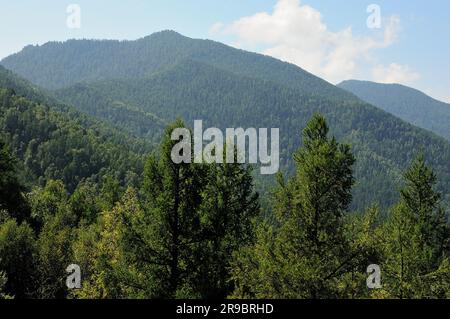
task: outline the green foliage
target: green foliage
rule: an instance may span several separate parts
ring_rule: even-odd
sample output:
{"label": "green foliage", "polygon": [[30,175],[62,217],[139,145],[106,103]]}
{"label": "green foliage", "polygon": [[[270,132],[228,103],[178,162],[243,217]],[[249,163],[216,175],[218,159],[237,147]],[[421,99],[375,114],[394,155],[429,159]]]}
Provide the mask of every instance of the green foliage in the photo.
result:
{"label": "green foliage", "polygon": [[185,293],[184,289],[189,278],[192,268],[195,264],[194,253],[195,245],[201,232],[200,223],[200,216],[198,212],[202,199],[201,194],[205,183],[206,172],[203,167],[186,163],[176,164],[171,160],[171,149],[177,143],[169,138],[173,128],[184,126],[179,122],[168,128],[162,142],[160,155],[159,159],[152,157],[147,161],[144,174],[144,185],[143,190],[147,201],[145,214],[129,221],[134,234],[128,237],[131,239],[130,245],[142,253],[137,255],[137,259],[147,260],[148,266],[144,264],[151,282],[157,282],[156,287],[147,292],[152,296],[157,297],[175,297]]}
{"label": "green foliage", "polygon": [[[417,129],[292,65],[259,55],[236,50],[214,42],[188,39],[173,32],[164,32],[133,42],[103,41],[72,41],[28,48],[2,62],[34,82],[58,91],[49,94],[0,67],[0,176],[0,297],[31,298],[221,298],[229,297],[277,298],[450,298],[450,231],[444,205],[449,202],[450,172],[450,143],[427,132]],[[273,196],[267,195],[273,181],[257,177],[253,180],[251,167],[239,164],[175,164],[170,156],[173,145],[170,134],[174,128],[185,126],[178,120],[162,132],[166,123],[180,117],[189,122],[201,118],[206,126],[225,127],[281,127],[281,168],[290,176],[286,179],[280,174]],[[65,268],[72,263],[80,265],[82,272],[82,289],[67,291]],[[382,289],[370,291],[366,285],[366,266],[376,263],[382,267]],[[421,148],[433,172],[421,157],[414,162],[401,181],[401,174],[415,154]],[[159,150],[144,158],[151,148],[147,140],[155,141],[163,136]],[[94,120],[55,100],[53,94],[98,120]],[[254,184],[265,187],[266,194],[259,199]],[[67,69],[67,61],[75,62],[75,67]],[[303,127],[303,137],[296,136]],[[386,220],[386,213],[396,203]]]}
{"label": "green foliage", "polygon": [[[324,114],[333,128],[332,133],[339,139],[352,144],[352,149],[358,161],[355,166],[355,178],[359,181],[353,189],[354,199],[352,209],[362,210],[369,205],[379,202],[381,210],[385,211],[398,200],[397,189],[402,185],[399,181],[407,163],[413,158],[415,149],[423,149],[428,159],[442,177],[438,186],[441,191],[448,189],[450,177],[450,143],[430,133],[414,127],[380,110],[353,98],[342,98],[338,89],[331,90],[325,82],[320,85],[321,90],[330,94],[314,94],[305,88],[294,88],[249,75],[244,75],[197,60],[182,60],[175,66],[147,77],[135,79],[113,79],[87,84],[92,90],[124,105],[133,105],[142,112],[169,121],[182,117],[188,124],[198,119],[202,119],[205,127],[217,127],[223,129],[230,127],[280,127],[281,168],[291,176],[295,171],[292,155],[302,144],[302,140],[298,138],[298,134],[305,126],[308,119],[316,112]],[[58,93],[66,102],[73,104],[82,110],[97,110],[97,100],[86,98],[81,102],[75,89],[69,88]],[[125,121],[121,126],[131,132],[136,133],[134,126]],[[106,112],[101,118],[114,124],[110,119],[114,112],[114,108],[110,113]],[[259,184],[274,186],[273,179],[268,184],[264,178],[258,176]],[[150,136],[145,132],[142,136]]]}
{"label": "green foliage", "polygon": [[[107,175],[112,175],[123,184],[140,184],[138,177],[142,171],[143,154],[151,148],[149,144],[85,116],[71,108],[57,103],[55,100],[23,80],[19,80],[0,67],[0,83],[5,86],[0,88],[0,117],[2,169],[7,169],[11,172],[11,167],[17,167],[20,173],[19,178],[24,181],[28,187],[38,184],[42,186],[50,179],[61,179],[71,193],[80,182],[86,179],[100,183]],[[13,164],[13,156],[5,157],[6,148],[5,143],[17,159],[17,164]],[[9,176],[5,173],[5,181]]]}
{"label": "green foliage", "polygon": [[83,269],[84,280],[82,290],[74,292],[74,296],[78,298],[92,298],[96,299],[103,298],[133,298],[143,297],[136,288],[146,284],[143,277],[136,277],[135,265],[125,255],[132,253],[125,244],[125,238],[127,230],[124,221],[131,216],[142,216],[142,211],[136,193],[133,189],[129,189],[124,195],[121,201],[116,204],[110,211],[103,212],[99,218],[98,223],[88,226],[84,226],[79,229],[77,233],[77,239],[73,246],[74,259],[79,266]]}
{"label": "green foliage", "polygon": [[37,292],[39,298],[49,299],[58,298],[58,299],[65,298],[67,294],[66,282],[67,274],[65,271],[66,267],[71,264],[71,248],[73,237],[73,229],[74,225],[71,222],[71,218],[63,215],[61,212],[47,221],[40,233],[37,241],[38,251],[38,256],[39,286]]}
{"label": "green foliage", "polygon": [[436,176],[432,170],[426,166],[424,159],[420,156],[413,163],[405,174],[406,186],[401,192],[401,198],[399,202],[394,208],[385,228],[384,252],[385,256],[384,265],[385,290],[388,296],[396,298],[443,298],[448,297],[448,290],[450,282],[450,274],[448,248],[450,243],[448,223],[444,212],[439,203],[441,197],[434,189],[436,182]]}
{"label": "green foliage", "polygon": [[230,278],[230,264],[234,253],[244,246],[251,244],[254,240],[254,223],[260,212],[259,207],[258,194],[254,192],[253,181],[251,174],[251,168],[238,164],[228,164],[224,163],[219,165],[213,164],[209,166],[206,178],[207,184],[202,194],[202,203],[199,211],[202,227],[200,241],[196,250],[197,259],[196,261],[197,269],[193,280],[195,289],[202,298],[224,298],[233,292],[234,285]]}
{"label": "green foliage", "polygon": [[230,281],[229,267],[233,253],[253,240],[253,220],[259,213],[258,195],[254,192],[250,168],[237,164],[205,165],[177,164],[173,163],[170,157],[172,148],[175,142],[170,139],[171,131],[177,127],[182,127],[183,123],[179,121],[167,128],[159,155],[151,155],[147,160],[141,198],[132,188],[127,191],[120,202],[101,215],[98,226],[92,226],[80,233],[74,248],[75,259],[87,270],[87,279],[82,290],[75,295],[84,298],[169,298],[180,297],[225,298],[233,289],[233,285]]}
{"label": "green foliage", "polygon": [[[330,133],[325,117],[315,114],[303,132],[303,146],[294,155],[296,174],[288,179],[278,176],[278,186],[270,199],[275,214],[273,224],[261,218],[258,195],[254,190],[251,167],[240,164],[175,164],[171,159],[171,149],[176,142],[170,139],[172,129],[185,126],[180,120],[167,128],[158,153],[148,156],[140,192],[130,187],[125,191],[113,175],[106,174],[99,183],[83,179],[71,194],[61,180],[48,180],[44,188],[37,186],[23,199],[32,212],[28,218],[34,229],[25,222],[18,223],[6,210],[0,210],[0,298],[226,298],[450,298],[450,230],[445,212],[440,203],[440,195],[434,190],[438,179],[421,156],[407,170],[399,201],[386,221],[377,206],[370,207],[363,213],[348,213],[352,197],[354,157],[348,145],[339,143]],[[68,291],[65,285],[67,265],[77,263],[82,269],[82,289]],[[379,264],[382,272],[382,289],[368,290],[366,267],[371,264]]]}
{"label": "green foliage", "polygon": [[98,188],[100,187],[95,183],[88,181],[82,181],[75,190],[69,199],[69,204],[74,215],[78,219],[85,224],[91,224],[95,222],[102,208],[105,204],[99,202],[106,197],[100,196]]}
{"label": "green foliage", "polygon": [[[354,261],[360,252],[350,250],[352,238],[345,238],[344,214],[351,202],[351,188],[354,182],[351,168],[355,160],[348,145],[337,143],[334,138],[328,138],[328,127],[323,117],[316,114],[306,127],[303,134],[305,146],[296,153],[297,174],[286,183],[280,176],[279,186],[274,199],[275,210],[278,227],[262,227],[256,245],[239,257],[235,265],[236,279],[238,283],[237,297],[278,298],[336,298],[342,295],[341,288],[343,277],[353,266]],[[242,282],[240,275],[246,273]]]}
{"label": "green foliage", "polygon": [[[29,46],[19,53],[3,59],[2,64],[33,82],[52,90],[58,98],[82,111],[130,132],[154,141],[162,135],[165,124],[181,117],[188,123],[201,118],[205,125],[222,128],[231,127],[279,127],[281,131],[281,168],[290,175],[295,173],[295,165],[291,155],[303,144],[297,135],[305,126],[308,119],[316,112],[324,113],[332,128],[332,133],[339,139],[352,144],[352,150],[357,160],[354,170],[357,182],[353,189],[352,209],[362,211],[368,206],[378,202],[383,214],[399,199],[397,190],[401,185],[401,174],[419,149],[423,149],[429,162],[441,177],[437,186],[442,193],[450,188],[450,143],[430,133],[412,126],[385,112],[363,102],[350,93],[336,87],[295,66],[269,57],[232,48],[216,42],[190,39],[172,31],[165,31],[134,41],[106,41],[74,40],[61,43],[54,42],[41,46]],[[274,184],[274,179],[258,177],[255,182],[265,194]],[[447,122],[445,117],[441,117],[440,127],[444,127]],[[450,204],[450,198],[447,194],[443,201]],[[408,100],[407,107],[417,102]],[[414,116],[419,120],[425,116]]]}
{"label": "green foliage", "polygon": [[99,119],[104,120],[133,134],[144,137],[155,142],[159,141],[161,133],[167,124],[166,121],[153,114],[144,111],[134,105],[117,100],[112,99],[108,93],[99,91],[85,84],[77,84],[75,86],[57,91],[56,96],[66,103],[77,106],[77,109],[89,115]]}
{"label": "green foliage", "polygon": [[12,218],[16,218],[21,221],[26,220],[29,216],[29,209],[22,194],[23,188],[18,179],[16,169],[16,160],[10,152],[8,147],[0,140],[0,210],[6,210]]}
{"label": "green foliage", "polygon": [[35,261],[36,253],[36,245],[33,230],[25,223],[19,225],[14,219],[8,219],[0,225],[0,270],[6,273],[8,280],[5,286],[5,293],[19,299],[33,297],[34,292],[37,284],[36,279]]}

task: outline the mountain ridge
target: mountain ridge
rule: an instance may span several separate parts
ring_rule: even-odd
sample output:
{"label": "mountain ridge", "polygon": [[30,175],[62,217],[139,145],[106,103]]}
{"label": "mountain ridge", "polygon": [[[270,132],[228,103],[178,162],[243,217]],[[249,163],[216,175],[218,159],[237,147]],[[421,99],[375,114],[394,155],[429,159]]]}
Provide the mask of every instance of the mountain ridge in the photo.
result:
{"label": "mountain ridge", "polygon": [[[81,82],[103,80],[109,78],[139,78],[144,77],[187,58],[197,59],[235,73],[274,81],[281,84],[293,87],[306,86],[312,91],[318,86],[325,90],[349,99],[353,96],[345,91],[336,89],[335,86],[293,64],[281,61],[269,56],[234,48],[214,40],[193,39],[182,35],[174,31],[166,30],[135,40],[69,40],[62,42],[48,42],[40,46],[33,46],[0,60],[1,64],[36,84],[48,89],[57,89]],[[125,53],[131,54],[126,61],[131,64],[126,68],[121,66],[120,59]],[[78,61],[77,68],[81,70],[81,76],[74,75],[74,60]],[[95,52],[97,62],[90,66],[88,60]],[[35,55],[31,63],[24,63],[25,60]],[[48,67],[57,62],[57,67]],[[100,68],[94,72],[92,66]],[[64,52],[64,47],[72,47]],[[127,51],[123,48],[128,45]],[[41,72],[40,76],[34,75]]]}
{"label": "mountain ridge", "polygon": [[338,86],[349,91],[368,103],[372,104],[412,124],[431,131],[450,140],[450,104],[438,100],[431,97],[419,90],[400,84],[388,84],[365,81],[349,80],[338,84]]}

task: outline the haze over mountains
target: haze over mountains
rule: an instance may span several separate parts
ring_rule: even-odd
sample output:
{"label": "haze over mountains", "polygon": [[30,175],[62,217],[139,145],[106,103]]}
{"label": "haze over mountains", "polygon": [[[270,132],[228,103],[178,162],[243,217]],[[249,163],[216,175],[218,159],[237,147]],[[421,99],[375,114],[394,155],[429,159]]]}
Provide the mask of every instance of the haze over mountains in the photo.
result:
{"label": "haze over mountains", "polygon": [[192,126],[194,120],[203,119],[204,126],[227,127],[280,127],[281,162],[283,171],[292,172],[292,155],[301,144],[300,133],[305,124],[315,112],[324,113],[336,137],[351,144],[357,159],[355,170],[357,182],[354,192],[354,209],[360,209],[376,202],[386,209],[395,202],[401,174],[418,152],[422,151],[439,176],[439,189],[448,195],[450,187],[450,142],[429,132],[409,124],[400,119],[361,100],[354,95],[323,80],[295,66],[266,56],[235,49],[214,41],[190,39],[172,31],[165,31],[134,41],[86,40],[72,40],[62,43],[51,42],[41,46],[28,46],[22,51],[2,60],[1,64],[35,84],[51,91],[55,98],[132,135],[153,140],[157,139],[165,125],[177,118],[183,118],[188,126]]}
{"label": "haze over mountains", "polygon": [[342,82],[338,86],[354,94],[363,100],[415,125],[427,129],[450,140],[450,104],[444,103],[434,99],[415,89],[398,84],[383,84],[365,81],[350,80]]}

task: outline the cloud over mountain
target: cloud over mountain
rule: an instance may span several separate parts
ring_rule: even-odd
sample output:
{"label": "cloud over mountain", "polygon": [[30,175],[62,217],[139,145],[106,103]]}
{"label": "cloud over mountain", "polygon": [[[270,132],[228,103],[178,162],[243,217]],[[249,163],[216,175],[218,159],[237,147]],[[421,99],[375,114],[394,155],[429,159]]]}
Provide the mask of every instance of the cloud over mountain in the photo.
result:
{"label": "cloud over mountain", "polygon": [[[384,21],[384,28],[379,31],[374,31],[374,36],[360,36],[355,34],[350,26],[336,32],[331,31],[324,21],[321,13],[311,6],[302,4],[299,0],[278,0],[272,12],[260,12],[250,16],[243,17],[228,25],[219,22],[210,29],[211,33],[229,35],[235,37],[235,46],[249,49],[262,47],[262,53],[293,63],[331,82],[337,82],[341,80],[357,76],[361,68],[368,65],[369,69],[377,65],[373,60],[371,54],[374,50],[386,48],[393,44],[396,40],[400,29],[400,19],[396,16],[392,16]],[[379,68],[377,74],[382,74]]]}

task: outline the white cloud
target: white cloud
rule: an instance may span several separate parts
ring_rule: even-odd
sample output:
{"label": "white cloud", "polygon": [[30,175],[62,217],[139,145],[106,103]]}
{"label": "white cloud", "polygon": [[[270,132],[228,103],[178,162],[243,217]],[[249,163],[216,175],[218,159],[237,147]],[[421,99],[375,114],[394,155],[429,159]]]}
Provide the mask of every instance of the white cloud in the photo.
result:
{"label": "white cloud", "polygon": [[373,80],[377,82],[384,83],[398,83],[402,84],[409,85],[416,81],[420,78],[419,74],[406,65],[401,65],[396,63],[392,63],[388,66],[378,65],[373,68],[372,72]]}
{"label": "white cloud", "polygon": [[211,27],[209,31],[211,34],[215,34],[220,32],[224,27],[225,25],[223,23],[219,22],[217,23],[216,23]]}
{"label": "white cloud", "polygon": [[337,32],[330,31],[324,22],[321,13],[317,10],[310,6],[301,4],[300,0],[278,0],[272,13],[261,12],[247,17],[243,17],[229,25],[215,24],[210,31],[215,34],[230,35],[236,38],[235,46],[246,49],[250,49],[263,46],[262,53],[293,63],[331,82],[335,83],[345,79],[353,78],[357,75],[363,61],[371,63],[370,51],[388,47],[396,40],[400,24],[399,18],[395,16],[390,17],[385,23],[383,32],[372,37],[354,35],[351,26]]}

